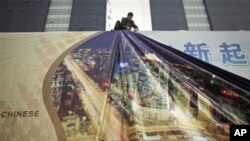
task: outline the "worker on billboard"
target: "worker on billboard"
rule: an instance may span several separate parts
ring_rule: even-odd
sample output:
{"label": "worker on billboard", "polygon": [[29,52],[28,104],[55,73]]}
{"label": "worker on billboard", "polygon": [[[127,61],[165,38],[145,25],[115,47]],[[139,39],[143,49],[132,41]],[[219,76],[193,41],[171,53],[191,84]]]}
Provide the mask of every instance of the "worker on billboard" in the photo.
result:
{"label": "worker on billboard", "polygon": [[132,27],[136,33],[137,30],[138,32],[138,26],[136,25],[132,19],[133,17],[133,13],[131,12],[130,11],[127,15],[127,17],[122,18],[121,22],[119,21],[116,22],[114,30],[132,30]]}

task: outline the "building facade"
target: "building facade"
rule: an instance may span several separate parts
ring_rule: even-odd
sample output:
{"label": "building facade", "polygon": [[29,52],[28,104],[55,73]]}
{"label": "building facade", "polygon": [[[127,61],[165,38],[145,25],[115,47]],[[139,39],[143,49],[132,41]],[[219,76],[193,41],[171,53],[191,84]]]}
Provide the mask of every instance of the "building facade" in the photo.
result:
{"label": "building facade", "polygon": [[55,31],[87,31],[112,30],[116,21],[121,19],[122,17],[126,17],[126,13],[131,11],[134,12],[134,20],[141,31],[168,30],[196,30],[200,31],[217,30],[250,30],[250,0],[125,0],[127,1],[121,0],[0,0],[0,32],[32,32]]}

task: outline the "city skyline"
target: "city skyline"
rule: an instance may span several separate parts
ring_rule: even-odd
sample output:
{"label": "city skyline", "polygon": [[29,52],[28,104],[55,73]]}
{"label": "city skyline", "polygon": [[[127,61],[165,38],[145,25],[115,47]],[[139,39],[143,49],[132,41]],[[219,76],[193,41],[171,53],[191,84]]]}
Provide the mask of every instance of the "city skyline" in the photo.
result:
{"label": "city skyline", "polygon": [[[180,140],[191,140],[195,138],[210,140],[228,140],[229,132],[229,125],[234,124],[249,124],[249,119],[244,109],[248,108],[249,92],[229,83],[224,76],[205,71],[200,66],[196,66],[189,61],[176,57],[177,55],[170,56],[162,55],[170,53],[166,51],[171,48],[161,46],[162,51],[161,54],[149,44],[144,44],[144,46],[137,46],[138,41],[129,41],[128,34],[136,39],[137,37],[129,33],[123,33],[119,36],[124,36],[118,47],[110,45],[109,48],[105,48],[107,44],[112,44],[112,42],[107,43],[100,46],[95,43],[103,37],[100,36],[81,45],[70,54],[66,56],[62,64],[67,68],[64,74],[64,80],[70,79],[76,90],[73,95],[79,98],[83,106],[82,107],[86,113],[89,124],[94,130],[94,136],[87,133],[91,131],[86,130],[87,134],[81,133],[77,135],[78,129],[74,128],[69,130],[70,136],[67,138],[87,138],[109,140],[146,140],[150,138],[157,140],[165,140],[171,138],[175,139],[181,136]],[[83,115],[75,113],[80,119],[80,125],[84,124]],[[61,99],[61,106],[65,106],[66,99]],[[79,127],[79,121],[72,125]],[[70,116],[71,112],[64,115],[66,117]],[[68,95],[67,92],[57,96]],[[182,56],[189,57],[182,52]],[[67,113],[75,109],[68,109]],[[64,120],[61,120],[62,124],[66,124]],[[68,130],[67,125],[63,130]],[[59,109],[58,114],[62,114]],[[90,45],[96,45],[91,48]],[[192,60],[197,62],[197,59]],[[189,132],[184,130],[189,129]],[[71,85],[66,85],[71,87],[73,89]],[[153,41],[150,42],[157,44]]]}

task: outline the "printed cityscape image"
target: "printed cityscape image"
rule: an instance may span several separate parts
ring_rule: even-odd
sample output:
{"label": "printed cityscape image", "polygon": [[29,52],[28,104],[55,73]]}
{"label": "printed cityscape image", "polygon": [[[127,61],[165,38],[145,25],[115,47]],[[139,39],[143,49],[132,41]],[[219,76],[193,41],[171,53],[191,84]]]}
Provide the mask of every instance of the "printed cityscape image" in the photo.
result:
{"label": "printed cityscape image", "polygon": [[[203,68],[210,67],[207,63],[177,51],[170,47],[164,45],[138,34],[132,34],[128,32],[107,32],[84,43],[68,54],[57,68],[52,78],[51,87],[52,91],[51,95],[54,106],[66,135],[68,141],[74,141],[80,140],[121,141],[225,141],[229,141],[229,126],[232,124],[249,124],[250,120],[250,93],[237,83],[233,83],[223,77],[225,74],[219,75]],[[198,61],[202,65],[196,65]]]}
{"label": "printed cityscape image", "polygon": [[250,141],[250,0],[0,0],[0,130],[0,141]]}

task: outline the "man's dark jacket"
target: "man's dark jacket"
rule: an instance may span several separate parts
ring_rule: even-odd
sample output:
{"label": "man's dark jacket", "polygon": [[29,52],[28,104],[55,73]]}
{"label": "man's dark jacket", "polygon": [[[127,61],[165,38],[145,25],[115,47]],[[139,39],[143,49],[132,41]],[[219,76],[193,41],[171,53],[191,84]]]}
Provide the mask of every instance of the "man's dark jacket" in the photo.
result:
{"label": "man's dark jacket", "polygon": [[[133,20],[129,20],[128,18],[122,18],[121,24],[118,20],[115,26],[115,30],[130,30],[133,26],[133,28],[137,28],[138,30],[138,26],[136,25],[135,24]],[[130,28],[127,28],[128,27]]]}

